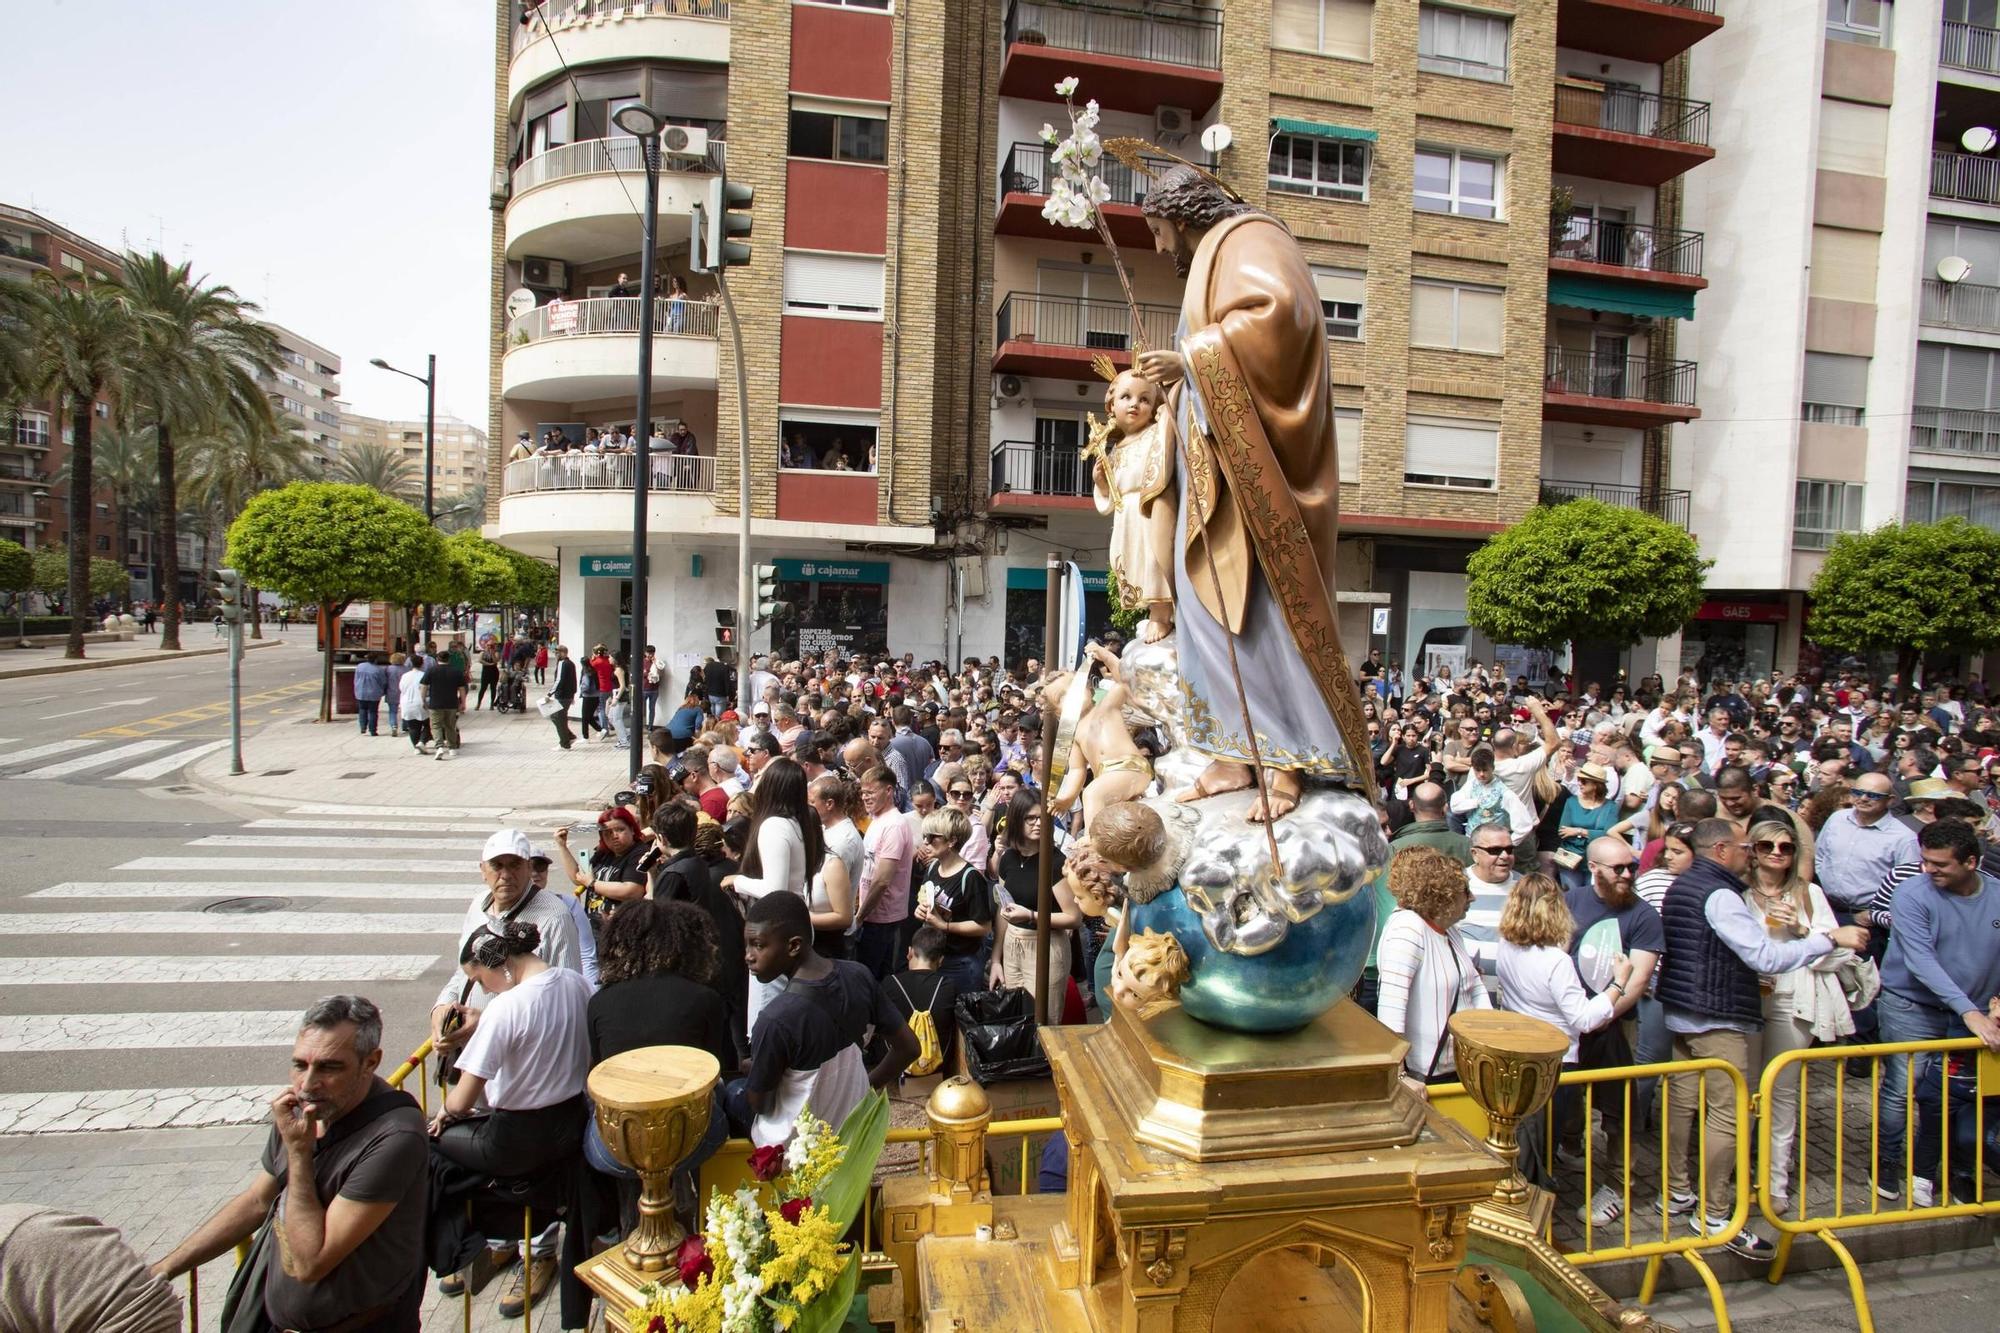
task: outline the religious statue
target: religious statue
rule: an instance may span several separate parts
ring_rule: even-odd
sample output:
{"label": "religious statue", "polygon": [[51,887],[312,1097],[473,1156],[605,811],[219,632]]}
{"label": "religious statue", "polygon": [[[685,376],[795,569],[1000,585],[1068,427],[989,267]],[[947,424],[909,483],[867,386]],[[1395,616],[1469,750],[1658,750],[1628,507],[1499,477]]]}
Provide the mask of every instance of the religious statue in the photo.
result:
{"label": "religious statue", "polygon": [[1148,616],[1139,633],[1143,642],[1156,642],[1172,632],[1174,594],[1172,564],[1177,525],[1173,501],[1168,492],[1174,483],[1174,447],[1168,435],[1164,393],[1159,384],[1134,371],[1112,372],[1105,396],[1106,422],[1090,418],[1090,443],[1085,453],[1096,457],[1091,480],[1096,511],[1112,516],[1109,564],[1125,596],[1144,605]]}
{"label": "religious statue", "polygon": [[1151,762],[1134,740],[1124,714],[1132,706],[1130,693],[1123,683],[1119,659],[1101,644],[1089,643],[1086,654],[1103,669],[1105,685],[1091,702],[1091,672],[1059,673],[1044,684],[1044,700],[1051,710],[1061,715],[1072,691],[1079,692],[1080,715],[1073,730],[1072,750],[1048,805],[1050,815],[1064,814],[1082,797],[1084,827],[1090,827],[1107,803],[1132,800],[1149,790],[1155,777]]}

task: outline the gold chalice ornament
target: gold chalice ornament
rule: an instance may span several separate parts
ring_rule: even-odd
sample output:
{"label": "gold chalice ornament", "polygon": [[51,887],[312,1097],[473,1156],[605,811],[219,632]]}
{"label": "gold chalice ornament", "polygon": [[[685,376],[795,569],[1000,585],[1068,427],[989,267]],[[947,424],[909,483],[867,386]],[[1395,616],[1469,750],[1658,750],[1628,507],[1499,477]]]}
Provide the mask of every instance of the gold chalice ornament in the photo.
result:
{"label": "gold chalice ornament", "polygon": [[1509,1174],[1494,1188],[1493,1203],[1511,1209],[1520,1209],[1530,1199],[1530,1188],[1517,1163],[1519,1122],[1544,1107],[1553,1095],[1569,1042],[1567,1035],[1543,1020],[1501,1010],[1466,1010],[1453,1014],[1447,1023],[1454,1041],[1458,1072],[1467,1092],[1488,1116],[1487,1147],[1509,1165]]}

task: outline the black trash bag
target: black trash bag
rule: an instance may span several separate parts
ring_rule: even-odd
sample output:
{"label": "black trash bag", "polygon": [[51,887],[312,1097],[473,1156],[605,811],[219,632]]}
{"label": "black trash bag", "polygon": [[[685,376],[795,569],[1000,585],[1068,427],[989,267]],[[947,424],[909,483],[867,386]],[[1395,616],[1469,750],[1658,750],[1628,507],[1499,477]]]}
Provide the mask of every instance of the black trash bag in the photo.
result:
{"label": "black trash bag", "polygon": [[969,993],[957,997],[956,1016],[967,1068],[974,1080],[983,1085],[1005,1080],[1047,1077],[1051,1069],[1038,1037],[1033,999],[1028,990],[1015,988]]}

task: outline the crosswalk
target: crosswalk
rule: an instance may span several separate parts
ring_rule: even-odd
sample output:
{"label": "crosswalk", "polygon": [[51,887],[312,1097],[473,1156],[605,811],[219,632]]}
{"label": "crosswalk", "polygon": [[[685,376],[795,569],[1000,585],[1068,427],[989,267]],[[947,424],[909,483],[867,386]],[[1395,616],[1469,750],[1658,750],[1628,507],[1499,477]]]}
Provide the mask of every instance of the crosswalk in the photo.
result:
{"label": "crosswalk", "polygon": [[[431,1001],[451,970],[446,958],[468,904],[480,893],[478,849],[508,811],[498,807],[391,807],[261,800],[266,812],[226,832],[190,827],[183,842],[143,845],[87,878],[54,862],[41,885],[0,905],[0,1134],[244,1124],[262,1120],[284,1079],[300,1013],[319,996],[345,990],[370,996],[388,1019],[383,1068],[391,1067],[421,1039]],[[85,760],[159,768],[172,741],[117,741],[109,751],[45,750],[26,762],[83,774]],[[577,816],[568,812],[542,812],[533,825]],[[20,755],[0,755],[0,766],[19,768]]]}
{"label": "crosswalk", "polygon": [[[135,741],[102,734],[68,738],[12,750],[0,749],[0,777],[7,781],[64,782],[83,777],[92,782],[119,783],[151,782],[170,776],[195,760],[226,747],[229,740],[158,736]],[[1,737],[0,747],[8,743]]]}

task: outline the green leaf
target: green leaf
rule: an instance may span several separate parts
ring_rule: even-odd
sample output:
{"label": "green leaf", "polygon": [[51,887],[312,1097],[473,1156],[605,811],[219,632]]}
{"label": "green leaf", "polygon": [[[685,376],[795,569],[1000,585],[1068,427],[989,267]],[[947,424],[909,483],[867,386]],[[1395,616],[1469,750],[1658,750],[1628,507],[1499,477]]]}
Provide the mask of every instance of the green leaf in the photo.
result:
{"label": "green leaf", "polygon": [[1702,601],[1708,562],[1701,559],[1694,539],[1679,527],[1646,513],[1586,498],[1534,508],[1523,520],[1490,539],[1467,560],[1467,615],[1470,624],[1496,642],[1551,648],[1573,641],[1630,643],[1675,632],[1694,616]]}
{"label": "green leaf", "polygon": [[1811,588],[1812,608],[1807,631],[1816,642],[1840,652],[1972,652],[2000,645],[2000,534],[1955,517],[1932,523],[1891,525],[1866,533],[1841,535],[1830,550]]}
{"label": "green leaf", "polygon": [[870,1093],[850,1114],[839,1130],[839,1136],[846,1149],[845,1156],[814,1202],[827,1209],[843,1235],[850,1228],[866,1202],[875,1166],[883,1149],[888,1128],[889,1112],[886,1095],[878,1090]]}
{"label": "green leaf", "polygon": [[850,1308],[856,1303],[860,1264],[859,1251],[851,1251],[841,1274],[824,1294],[802,1310],[799,1318],[792,1327],[791,1333],[828,1333],[847,1324]]}

